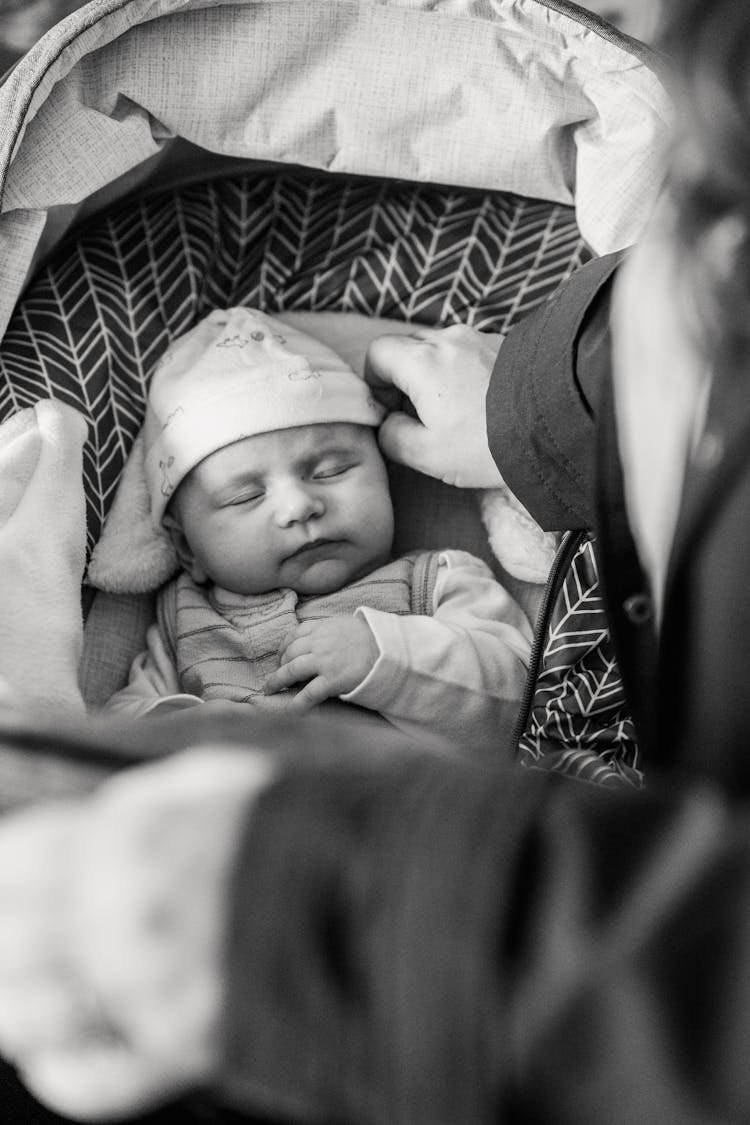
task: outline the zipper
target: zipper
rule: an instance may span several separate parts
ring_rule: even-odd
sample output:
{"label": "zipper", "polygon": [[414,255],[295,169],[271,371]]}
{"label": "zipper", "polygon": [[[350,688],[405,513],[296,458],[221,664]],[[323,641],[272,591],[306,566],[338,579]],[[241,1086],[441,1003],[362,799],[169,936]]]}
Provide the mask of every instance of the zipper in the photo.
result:
{"label": "zipper", "polygon": [[536,689],[536,685],[552,608],[562,585],[563,576],[574,556],[587,534],[585,530],[565,531],[554,558],[547,581],[537,617],[530,657],[528,675],[520,710],[513,731],[511,744],[515,753],[528,723]]}

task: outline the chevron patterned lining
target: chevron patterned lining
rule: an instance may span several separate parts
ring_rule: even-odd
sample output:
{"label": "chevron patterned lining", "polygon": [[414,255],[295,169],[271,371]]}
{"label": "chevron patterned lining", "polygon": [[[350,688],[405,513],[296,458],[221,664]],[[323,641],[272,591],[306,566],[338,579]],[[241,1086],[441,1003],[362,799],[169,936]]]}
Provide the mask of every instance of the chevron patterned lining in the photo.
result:
{"label": "chevron patterned lining", "polygon": [[[271,312],[288,310],[337,310],[436,325],[463,323],[502,333],[547,297],[591,255],[580,237],[572,209],[512,195],[370,180],[276,174],[236,176],[123,202],[63,245],[34,280],[16,310],[0,348],[0,420],[43,397],[58,397],[82,411],[91,424],[84,460],[89,548],[95,543],[144,412],[150,372],[171,341],[213,308],[245,303]],[[607,783],[638,780],[632,726],[622,714],[622,689],[609,648],[591,544],[574,559],[553,614],[529,725],[521,741],[521,761]]]}
{"label": "chevron patterned lining", "polygon": [[592,536],[587,537],[580,546],[569,567],[549,621],[530,717],[519,743],[520,761],[525,764],[568,774],[602,785],[640,787],[642,780],[633,722],[626,708],[624,690],[607,627]]}
{"label": "chevron patterned lining", "polygon": [[89,548],[95,543],[128,452],[142,420],[149,375],[170,341],[213,308],[246,303],[270,312],[286,310],[345,310],[430,324],[466,323],[501,333],[542,300],[589,255],[580,238],[571,209],[509,195],[459,191],[399,183],[264,175],[232,177],[125,203],[90,226],[77,239],[63,246],[31,285],[11,320],[0,351],[0,419],[42,397],[56,396],[79,408],[92,424],[85,459]]}

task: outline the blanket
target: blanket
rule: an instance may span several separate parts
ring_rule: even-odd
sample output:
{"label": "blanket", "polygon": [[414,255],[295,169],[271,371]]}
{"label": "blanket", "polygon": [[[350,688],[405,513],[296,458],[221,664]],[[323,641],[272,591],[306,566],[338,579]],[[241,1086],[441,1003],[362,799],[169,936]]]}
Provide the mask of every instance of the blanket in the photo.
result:
{"label": "blanket", "polygon": [[57,401],[45,400],[12,416],[0,426],[0,576],[0,710],[38,718],[70,718],[86,712],[78,685],[78,668],[82,647],[81,585],[85,562],[85,513],[82,474],[82,451],[88,424],[77,411]]}

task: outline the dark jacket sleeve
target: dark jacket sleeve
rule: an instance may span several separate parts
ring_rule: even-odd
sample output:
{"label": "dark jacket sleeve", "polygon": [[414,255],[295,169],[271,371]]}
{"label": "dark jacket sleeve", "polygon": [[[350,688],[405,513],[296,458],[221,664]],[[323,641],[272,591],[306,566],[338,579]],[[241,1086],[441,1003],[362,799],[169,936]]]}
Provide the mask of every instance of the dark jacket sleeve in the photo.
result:
{"label": "dark jacket sleeve", "polygon": [[528,773],[510,775],[503,793],[487,785],[484,771],[433,757],[385,764],[337,767],[290,771],[256,807],[237,871],[233,900],[235,923],[230,945],[225,1090],[233,1103],[267,1112],[272,1119],[371,1125],[448,1125],[483,1121],[492,1092],[487,1083],[487,1056],[503,1050],[504,1019],[495,1027],[506,985],[495,951],[504,920],[511,917],[515,872],[523,834],[546,787]]}
{"label": "dark jacket sleeve", "polygon": [[235,874],[222,1092],[231,1105],[281,1121],[359,1125],[498,1125],[532,1121],[537,1125],[712,1125],[750,1120],[750,1091],[746,1063],[750,1032],[750,836],[746,814],[731,815],[711,793],[616,795],[525,771],[487,771],[435,758],[350,768],[288,770],[252,813]]}
{"label": "dark jacket sleeve", "polygon": [[487,425],[490,450],[507,484],[545,530],[592,527],[594,516],[594,474],[597,406],[603,380],[610,377],[609,303],[613,276],[622,254],[599,258],[575,273],[554,296],[516,325],[503,343],[494,368],[487,396]]}

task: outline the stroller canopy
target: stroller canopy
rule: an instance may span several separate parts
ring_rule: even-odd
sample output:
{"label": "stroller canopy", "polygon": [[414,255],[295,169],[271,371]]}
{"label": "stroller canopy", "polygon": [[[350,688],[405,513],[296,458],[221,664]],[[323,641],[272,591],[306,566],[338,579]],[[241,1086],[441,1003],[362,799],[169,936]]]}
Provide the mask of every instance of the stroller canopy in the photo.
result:
{"label": "stroller canopy", "polygon": [[228,168],[280,163],[331,172],[508,191],[574,206],[581,233],[595,254],[621,248],[637,239],[659,189],[671,107],[652,52],[565,0],[169,0],[94,0],[50,30],[18,64],[0,89],[0,116],[5,126],[0,142],[0,332],[4,331],[12,311],[35,266],[73,224],[142,184],[172,184],[213,176]]}
{"label": "stroller canopy", "polygon": [[[89,422],[82,462],[88,544],[94,550],[142,419],[151,372],[172,341],[212,308],[241,303],[276,313],[360,312],[366,316],[439,325],[463,323],[502,334],[591,256],[620,248],[638,239],[660,189],[671,107],[654,53],[564,0],[95,0],[50,31],[17,66],[0,89],[0,112],[7,127],[0,142],[0,421],[51,396],[74,406]],[[593,550],[583,541],[551,606],[539,682],[520,753],[591,780],[638,780],[635,752],[608,648]],[[398,552],[453,543],[493,561],[475,506],[440,483],[415,473],[394,478]],[[142,646],[148,617],[136,629],[131,615],[108,623],[92,667],[125,669]],[[577,685],[583,681],[590,699],[607,699],[607,713],[579,715]],[[86,698],[105,700],[118,685],[107,682]],[[573,733],[560,739],[547,714]],[[576,669],[556,658],[575,652]]]}

